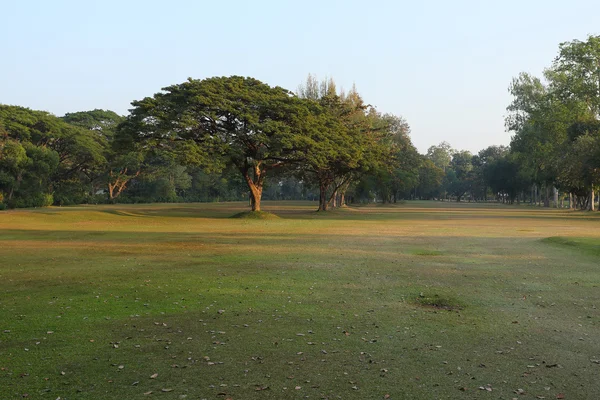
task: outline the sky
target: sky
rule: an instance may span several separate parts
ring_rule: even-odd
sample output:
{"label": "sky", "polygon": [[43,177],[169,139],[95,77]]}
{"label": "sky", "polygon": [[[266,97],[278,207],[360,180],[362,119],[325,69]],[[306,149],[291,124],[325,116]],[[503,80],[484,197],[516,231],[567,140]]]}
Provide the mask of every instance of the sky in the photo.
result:
{"label": "sky", "polygon": [[560,43],[600,34],[600,0],[510,0],[496,1],[474,0],[371,1],[203,0],[101,0],[74,1],[58,0],[0,0],[0,103],[47,111],[59,116],[72,112],[107,108],[126,116],[132,101],[151,96],[162,88],[192,78],[238,75],[254,77],[272,86],[281,86],[295,91],[310,73],[320,78],[332,77],[338,86],[348,89],[354,84],[364,100],[382,112],[404,117],[411,127],[411,138],[418,150],[424,154],[430,146],[447,140],[455,149],[477,152],[489,145],[508,145],[512,134],[504,129],[505,110],[511,99],[507,90],[512,78],[524,71],[540,76],[555,58]]}

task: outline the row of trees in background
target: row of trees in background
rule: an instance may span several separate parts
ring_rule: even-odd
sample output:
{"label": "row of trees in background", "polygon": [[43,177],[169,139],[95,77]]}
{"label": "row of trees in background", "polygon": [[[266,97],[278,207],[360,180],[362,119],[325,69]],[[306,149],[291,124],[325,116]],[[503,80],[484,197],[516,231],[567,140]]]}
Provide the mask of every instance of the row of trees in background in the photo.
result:
{"label": "row of trees in background", "polygon": [[[589,36],[586,41],[574,41],[562,43],[559,47],[559,53],[549,68],[545,70],[543,80],[524,72],[512,80],[509,89],[514,101],[507,107],[506,128],[513,134],[510,146],[491,146],[474,155],[466,151],[455,151],[445,142],[429,148],[426,158],[444,172],[441,185],[431,185],[428,190],[417,186],[415,193],[416,197],[484,201],[491,198],[503,202],[527,201],[547,207],[554,206],[594,210],[598,201],[596,194],[600,185],[600,36]],[[426,174],[422,170],[418,177],[422,183]],[[421,163],[421,170],[427,164]]]}
{"label": "row of trees in background", "polygon": [[255,79],[236,76],[189,81],[168,87],[153,96],[134,102],[130,115],[123,117],[111,111],[97,110],[67,114],[59,118],[48,113],[15,106],[0,106],[0,202],[10,207],[24,207],[122,201],[130,202],[235,200],[248,196],[253,210],[258,211],[264,194],[269,198],[287,198],[318,199],[321,211],[343,203],[351,185],[366,175],[379,175],[400,165],[405,146],[415,152],[408,136],[408,124],[399,117],[381,114],[364,102],[356,90],[338,93],[332,80],[320,82],[310,76],[297,95],[280,87],[271,87]]}
{"label": "row of trees in background", "polygon": [[295,93],[279,87],[272,87],[253,78],[221,77],[188,81],[168,87],[154,95],[135,102],[127,117],[103,110],[69,113],[62,117],[21,107],[0,105],[0,208],[114,202],[222,201],[248,199],[254,211],[259,211],[262,198],[318,200],[320,211],[349,202],[395,202],[402,199],[436,199],[462,201],[530,202],[537,204],[576,207],[593,210],[600,177],[600,37],[590,36],[586,42],[574,41],[561,44],[558,56],[544,74],[544,81],[522,72],[508,88],[513,97],[506,119],[507,129],[514,133],[510,146],[491,146],[475,154],[454,149],[446,142],[430,147],[426,155],[419,154],[411,142],[409,125],[402,117],[381,113],[365,102],[354,87],[345,94],[331,79],[320,81],[310,75]]}
{"label": "row of trees in background", "polygon": [[[219,201],[249,199],[258,211],[261,198],[319,200],[319,209],[324,210],[351,202],[394,202],[407,198],[486,200],[507,189],[496,181],[505,171],[501,167],[508,150],[503,147],[491,147],[474,156],[464,151],[455,151],[446,143],[431,147],[426,155],[419,154],[409,138],[410,128],[404,119],[388,114],[381,115],[363,101],[354,88],[347,94],[337,92],[333,80],[319,82],[311,77],[299,88],[297,97],[280,88],[272,88],[252,79],[234,77],[185,82],[136,103],[129,117],[122,117],[111,111],[97,110],[67,114],[60,118],[47,113],[14,106],[0,106],[0,191],[3,203],[11,207],[30,207],[87,203],[126,202]],[[250,92],[257,87],[261,90],[255,104]],[[272,102],[282,109],[276,110]]]}

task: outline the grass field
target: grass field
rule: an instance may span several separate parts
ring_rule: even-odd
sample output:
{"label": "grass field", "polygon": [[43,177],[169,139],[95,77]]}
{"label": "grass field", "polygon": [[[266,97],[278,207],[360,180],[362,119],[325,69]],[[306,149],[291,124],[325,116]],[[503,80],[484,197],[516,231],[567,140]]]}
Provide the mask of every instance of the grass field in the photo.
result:
{"label": "grass field", "polygon": [[314,212],[315,203],[265,203],[263,208],[277,214],[280,219],[254,220],[228,218],[246,209],[244,204],[130,205],[57,208],[0,212],[0,399],[341,399],[599,399],[600,391],[600,219],[594,214],[522,207],[418,202],[400,205],[349,208],[324,214]]}

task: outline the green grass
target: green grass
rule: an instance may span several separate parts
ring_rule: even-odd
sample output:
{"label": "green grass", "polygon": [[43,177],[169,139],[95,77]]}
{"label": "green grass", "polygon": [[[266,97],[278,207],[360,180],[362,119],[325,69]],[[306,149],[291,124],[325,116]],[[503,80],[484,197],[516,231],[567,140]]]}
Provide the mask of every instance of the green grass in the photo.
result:
{"label": "green grass", "polygon": [[317,214],[315,202],[264,202],[264,210],[278,215],[277,219],[236,219],[230,217],[247,209],[244,203],[206,204],[86,206],[0,212],[0,399],[36,398],[49,399],[383,399],[387,394],[393,399],[554,399],[563,394],[566,399],[600,399],[597,377],[600,372],[600,220],[595,214],[514,206],[425,202],[355,207]]}
{"label": "green grass", "polygon": [[563,246],[567,249],[569,249],[588,254],[592,256],[600,257],[600,238],[571,238],[556,236],[554,237],[550,237],[543,240],[546,243],[553,244],[559,246]]}

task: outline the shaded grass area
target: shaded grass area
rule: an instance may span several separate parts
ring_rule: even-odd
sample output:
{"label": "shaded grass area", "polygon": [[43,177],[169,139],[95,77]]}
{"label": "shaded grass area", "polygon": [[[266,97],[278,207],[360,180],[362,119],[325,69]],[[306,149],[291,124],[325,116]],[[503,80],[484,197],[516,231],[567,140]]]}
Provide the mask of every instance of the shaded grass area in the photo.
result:
{"label": "shaded grass area", "polygon": [[[595,380],[599,371],[599,261],[584,249],[539,239],[560,234],[567,240],[590,244],[599,239],[591,228],[598,222],[541,210],[465,208],[458,224],[445,204],[433,214],[419,204],[409,203],[398,206],[364,207],[317,215],[307,203],[272,203],[268,209],[283,218],[274,220],[238,220],[227,218],[238,211],[238,205],[178,205],[89,207],[20,211],[0,216],[0,398],[63,398],[94,399],[139,398],[274,399],[315,398],[372,399],[493,398],[557,398],[595,399],[600,396]],[[359,213],[361,219],[344,218]],[[537,211],[549,217],[538,219]]]}
{"label": "shaded grass area", "polygon": [[598,257],[600,257],[600,238],[570,238],[558,236],[553,236],[555,237],[550,237],[543,240],[546,243],[559,246],[562,246],[569,249],[587,254]]}

